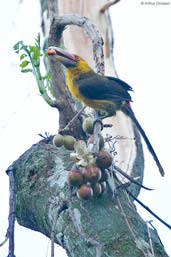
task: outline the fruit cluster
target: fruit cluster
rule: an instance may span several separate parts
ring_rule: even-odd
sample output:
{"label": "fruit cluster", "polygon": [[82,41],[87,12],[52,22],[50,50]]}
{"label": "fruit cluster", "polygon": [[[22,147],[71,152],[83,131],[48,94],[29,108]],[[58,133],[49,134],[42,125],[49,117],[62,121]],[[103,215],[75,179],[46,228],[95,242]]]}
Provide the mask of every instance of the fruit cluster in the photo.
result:
{"label": "fruit cluster", "polygon": [[60,147],[63,146],[68,150],[74,150],[74,145],[76,141],[76,139],[72,136],[68,135],[64,136],[60,134],[57,134],[53,139],[53,143],[56,147]]}
{"label": "fruit cluster", "polygon": [[[77,196],[82,199],[89,199],[93,197],[94,196],[101,196],[104,192],[106,189],[106,182],[108,178],[108,171],[104,168],[109,168],[112,163],[112,157],[105,151],[101,151],[97,157],[96,159],[96,163],[92,165],[88,165],[88,166],[82,168],[78,167],[72,169],[68,174],[68,181],[71,186],[73,186],[77,187]],[[105,157],[108,156],[107,158]]]}
{"label": "fruit cluster", "polygon": [[76,187],[77,196],[81,199],[89,199],[95,196],[101,196],[106,189],[106,182],[109,176],[107,169],[111,166],[113,159],[111,155],[107,151],[103,149],[104,147],[104,138],[100,134],[99,147],[99,153],[95,158],[92,151],[93,141],[93,127],[94,121],[90,118],[86,118],[83,123],[83,130],[90,136],[87,142],[80,140],[77,141],[74,137],[68,135],[64,136],[57,134],[53,139],[53,144],[58,147],[64,146],[68,150],[75,150],[70,155],[71,160],[75,163],[74,168],[71,169],[68,174],[68,182],[71,186]]}

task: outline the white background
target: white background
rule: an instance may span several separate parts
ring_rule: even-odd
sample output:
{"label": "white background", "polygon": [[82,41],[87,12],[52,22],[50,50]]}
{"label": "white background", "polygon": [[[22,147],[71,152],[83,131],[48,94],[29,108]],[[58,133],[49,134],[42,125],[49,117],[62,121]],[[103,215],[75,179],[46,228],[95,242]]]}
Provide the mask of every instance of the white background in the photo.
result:
{"label": "white background", "polygon": [[[139,0],[123,0],[111,8],[112,18],[115,36],[115,60],[119,77],[127,82],[133,87],[135,92],[132,95],[134,102],[132,105],[137,117],[147,133],[164,167],[167,175],[163,178],[161,177],[154,162],[144,146],[146,163],[144,184],[155,189],[153,192],[141,192],[140,199],[162,218],[171,225],[171,204],[170,200],[171,188],[171,182],[170,133],[171,129],[170,114],[170,91],[171,79],[170,75],[171,59],[171,32],[170,28],[171,20],[171,5],[167,6],[152,5],[141,5]],[[19,64],[18,56],[13,52],[12,47],[17,41],[22,39],[26,44],[35,42],[33,41],[40,29],[40,11],[38,1],[30,0],[24,0],[20,6],[17,0],[9,1],[1,1],[0,20],[0,29],[1,33],[0,44],[0,69],[1,73],[0,80],[0,141],[1,145],[0,178],[0,242],[3,241],[7,229],[8,207],[8,178],[5,172],[9,165],[34,143],[40,140],[38,133],[43,133],[47,131],[54,135],[57,131],[58,127],[58,116],[57,111],[49,107],[39,95],[36,84],[31,74],[21,74],[18,66]],[[16,251],[15,253],[17,257],[41,257],[50,256],[49,245],[49,240],[40,234],[16,225]],[[171,231],[158,222],[148,213],[138,206],[137,206],[140,213],[145,220],[152,220],[169,255],[171,255],[171,247],[170,241]],[[6,257],[8,253],[8,243],[0,248],[0,257]],[[55,254],[60,257],[66,256],[58,247]]]}

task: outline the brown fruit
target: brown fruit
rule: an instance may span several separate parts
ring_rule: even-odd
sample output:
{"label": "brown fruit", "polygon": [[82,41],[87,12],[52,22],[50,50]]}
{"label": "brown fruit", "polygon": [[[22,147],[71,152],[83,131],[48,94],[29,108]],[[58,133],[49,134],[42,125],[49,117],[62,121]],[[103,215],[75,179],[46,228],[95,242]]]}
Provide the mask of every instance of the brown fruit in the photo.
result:
{"label": "brown fruit", "polygon": [[85,173],[83,173],[86,180],[87,181],[93,183],[98,182],[96,181],[100,180],[101,176],[101,171],[97,166],[93,165],[85,167],[84,172]]}
{"label": "brown fruit", "polygon": [[100,151],[98,155],[96,160],[96,164],[99,168],[104,169],[109,168],[111,166],[113,159],[111,155],[106,151]]}
{"label": "brown fruit", "polygon": [[79,170],[75,168],[76,169],[72,169],[68,174],[68,181],[70,185],[75,186],[80,186],[83,182],[84,178],[82,174]]}
{"label": "brown fruit", "polygon": [[102,170],[102,174],[101,178],[99,182],[104,182],[108,180],[109,176],[109,174],[107,170]]}
{"label": "brown fruit", "polygon": [[86,184],[83,185],[82,184],[80,188],[79,188],[77,192],[77,196],[82,199],[88,200],[88,199],[92,198],[93,194],[93,190],[90,185]]}
{"label": "brown fruit", "polygon": [[100,183],[96,183],[92,185],[94,196],[98,196],[101,195],[102,191],[102,188]]}
{"label": "brown fruit", "polygon": [[68,150],[74,150],[74,145],[76,141],[76,140],[73,136],[67,135],[68,136],[64,136],[64,147]]}
{"label": "brown fruit", "polygon": [[61,147],[64,143],[64,137],[62,135],[58,134],[54,136],[53,139],[53,144],[57,147]]}
{"label": "brown fruit", "polygon": [[82,127],[84,131],[85,132],[89,134],[93,134],[94,126],[94,120],[90,117],[86,118],[83,122]]}

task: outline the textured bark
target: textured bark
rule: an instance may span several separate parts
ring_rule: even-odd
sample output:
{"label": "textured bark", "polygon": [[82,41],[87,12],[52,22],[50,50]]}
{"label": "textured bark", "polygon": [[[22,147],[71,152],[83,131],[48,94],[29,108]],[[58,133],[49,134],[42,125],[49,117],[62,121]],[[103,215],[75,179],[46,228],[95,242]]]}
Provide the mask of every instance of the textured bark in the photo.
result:
{"label": "textured bark", "polygon": [[[69,160],[69,152],[62,147],[58,148],[44,141],[34,145],[20,157],[17,161],[13,163],[10,169],[15,170],[16,192],[16,213],[19,224],[42,233],[50,238],[52,230],[55,236],[54,238],[55,242],[65,248],[69,256],[75,257],[79,256],[86,257],[108,257],[121,257],[119,256],[133,257],[152,256],[151,251],[146,223],[142,219],[137,212],[135,207],[131,201],[123,190],[119,191],[118,197],[113,198],[110,189],[101,197],[86,201],[78,199],[74,191],[69,186],[67,182],[67,174],[73,164]],[[155,232],[151,230],[151,235],[155,257],[163,257],[168,256],[165,252]]]}
{"label": "textured bark", "polygon": [[[154,250],[155,257],[161,256],[162,257],[168,256],[165,252],[163,247],[155,231],[150,230],[152,241],[152,246],[151,246],[146,223],[142,219],[137,212],[132,200],[127,195],[125,190],[119,190],[117,195],[114,198],[109,188],[102,197],[97,198],[87,201],[83,201],[78,199],[73,189],[70,188],[67,182],[67,175],[73,164],[70,160],[68,151],[63,148],[57,148],[52,145],[50,140],[44,140],[34,145],[10,166],[10,170],[15,170],[16,196],[16,214],[18,223],[30,229],[38,231],[51,238],[53,233],[55,242],[65,248],[69,257],[75,257],[79,256],[86,257],[122,257],[143,257],[141,256],[151,257]],[[55,1],[49,0],[52,4],[49,13],[52,22],[49,43],[56,45],[60,44],[62,31],[57,30],[60,33],[52,33],[56,30],[57,22],[57,17],[65,13],[78,13],[84,16],[92,18],[92,22],[99,28],[104,38],[106,73],[110,75],[118,76],[115,70],[112,54],[113,50],[113,40],[111,30],[110,18],[108,14],[100,12],[101,8],[109,1],[102,0],[86,1],[70,0],[58,1],[58,13],[54,13],[56,6]],[[114,125],[110,130],[109,128],[103,133],[108,133],[117,138],[118,143],[116,149],[117,155],[115,159],[116,165],[123,169],[133,176],[139,176],[142,183],[143,177],[144,161],[142,147],[140,137],[129,118],[119,112],[116,117],[105,121]],[[55,89],[56,97],[63,99],[58,104],[60,115],[60,127],[65,126],[70,119],[74,116],[75,112],[73,101],[69,96],[65,86],[65,82],[64,73],[60,66],[56,66],[56,63],[51,63],[51,68]],[[66,47],[70,50],[80,54],[95,68],[93,61],[93,49],[91,41],[81,28],[74,26],[70,26],[64,33],[64,42]],[[79,137],[83,136],[81,129],[81,124],[79,120],[72,129],[71,134],[75,133]],[[47,34],[48,28],[44,19],[46,11],[44,3],[42,11],[43,22],[42,22],[45,34]],[[140,191],[139,187],[131,185],[130,189],[136,197]]]}

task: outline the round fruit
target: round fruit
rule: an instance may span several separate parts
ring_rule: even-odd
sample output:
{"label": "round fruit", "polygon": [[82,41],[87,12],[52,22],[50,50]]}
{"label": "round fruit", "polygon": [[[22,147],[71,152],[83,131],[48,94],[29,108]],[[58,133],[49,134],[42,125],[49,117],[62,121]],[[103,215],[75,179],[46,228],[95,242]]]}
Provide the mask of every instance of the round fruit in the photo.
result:
{"label": "round fruit", "polygon": [[101,171],[97,166],[93,165],[85,167],[84,172],[84,176],[86,180],[87,181],[93,183],[98,182],[96,181],[100,180],[101,176]]}
{"label": "round fruit", "polygon": [[104,182],[108,180],[109,176],[109,174],[107,170],[102,170],[102,175],[100,181],[100,182]]}
{"label": "round fruit", "polygon": [[111,155],[106,151],[100,151],[98,155],[96,160],[96,164],[99,168],[104,169],[109,168],[111,166],[113,159]]}
{"label": "round fruit", "polygon": [[58,134],[57,135],[53,137],[53,144],[57,147],[61,147],[64,143],[64,137],[62,135]]}
{"label": "round fruit", "polygon": [[76,140],[73,136],[67,135],[68,136],[64,136],[64,147],[68,150],[74,150],[74,145],[76,141]]}
{"label": "round fruit", "polygon": [[84,131],[85,132],[89,134],[93,134],[94,126],[94,120],[90,117],[86,118],[83,122],[82,127]]}
{"label": "round fruit", "polygon": [[83,185],[82,184],[80,188],[79,188],[77,192],[77,196],[82,199],[88,200],[89,199],[93,196],[93,190],[90,185],[86,184]]}
{"label": "round fruit", "polygon": [[94,195],[97,196],[101,195],[102,191],[102,188],[100,183],[96,183],[92,185]]}
{"label": "round fruit", "polygon": [[75,168],[76,169],[72,169],[68,174],[68,181],[70,185],[75,186],[80,186],[83,182],[84,179],[82,174],[79,170]]}

